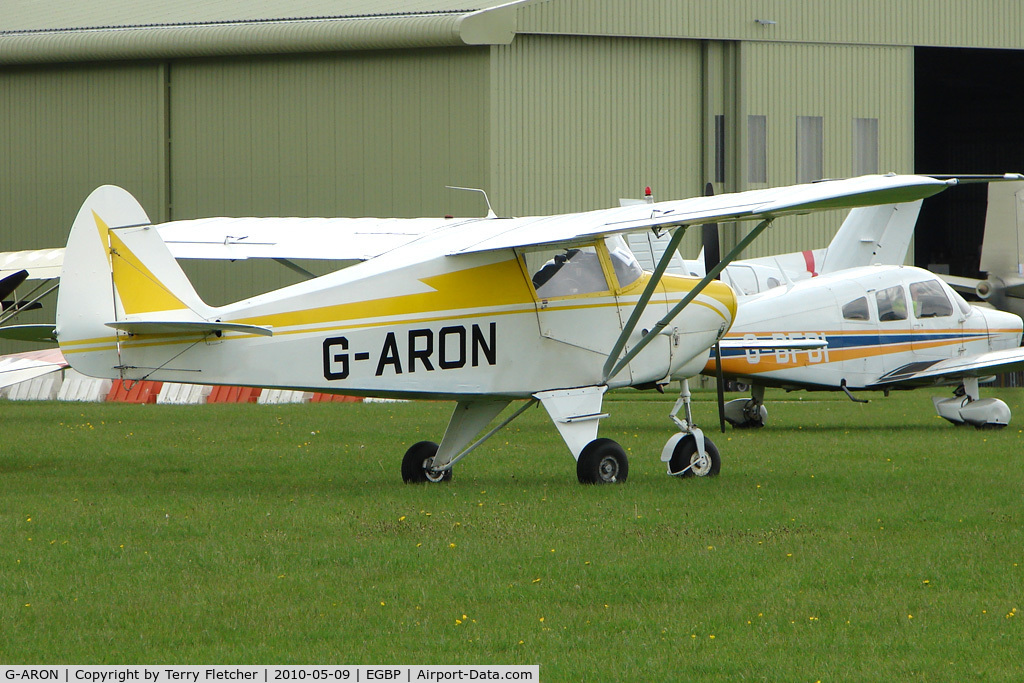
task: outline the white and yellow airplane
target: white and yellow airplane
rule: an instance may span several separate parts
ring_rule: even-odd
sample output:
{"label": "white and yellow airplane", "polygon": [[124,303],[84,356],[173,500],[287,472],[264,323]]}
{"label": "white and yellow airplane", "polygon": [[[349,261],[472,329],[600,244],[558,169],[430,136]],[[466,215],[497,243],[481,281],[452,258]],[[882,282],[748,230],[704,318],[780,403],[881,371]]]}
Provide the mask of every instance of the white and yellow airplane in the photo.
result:
{"label": "white and yellow airplane", "polygon": [[[542,403],[575,459],[580,482],[622,482],[629,472],[625,452],[615,441],[597,437],[603,396],[609,388],[656,386],[675,376],[693,376],[706,365],[710,349],[733,325],[737,297],[714,276],[779,216],[819,210],[912,201],[940,192],[949,184],[926,176],[874,176],[548,217],[460,219],[201,219],[154,226],[132,195],[114,186],[99,187],[85,202],[73,224],[61,269],[55,335],[71,367],[93,377],[305,389],[356,395],[451,400],[457,403],[441,443],[419,442],[407,450],[402,462],[402,477],[409,482],[448,480],[456,463],[533,404]],[[327,258],[356,260],[357,265],[219,308],[205,305],[173,257],[200,258]],[[633,232],[671,232],[675,247],[690,224],[750,220],[760,221],[705,279],[666,275],[667,256],[650,273],[641,269],[621,236]],[[689,393],[685,384],[679,402],[688,412],[661,454],[671,475],[715,474],[720,466],[716,450],[689,418]],[[476,438],[512,401],[526,403],[481,437]],[[821,348],[820,340],[794,342],[786,348]]]}
{"label": "white and yellow airplane", "polygon": [[[726,340],[778,339],[782,342],[797,340],[827,340],[827,346],[817,349],[736,350],[724,347],[721,354],[723,375],[752,384],[752,398],[732,400],[725,405],[725,419],[737,427],[763,427],[768,415],[764,403],[765,388],[845,391],[853,399],[852,391],[905,389],[924,386],[956,385],[953,398],[933,400],[938,414],[953,423],[987,427],[1006,427],[1012,415],[1003,400],[979,397],[978,383],[984,377],[1024,369],[1024,351],[1021,347],[1022,322],[1019,316],[987,307],[970,305],[935,274],[919,268],[889,265],[846,269],[739,299],[737,316]],[[713,358],[705,368],[705,374],[716,375],[717,366]]]}

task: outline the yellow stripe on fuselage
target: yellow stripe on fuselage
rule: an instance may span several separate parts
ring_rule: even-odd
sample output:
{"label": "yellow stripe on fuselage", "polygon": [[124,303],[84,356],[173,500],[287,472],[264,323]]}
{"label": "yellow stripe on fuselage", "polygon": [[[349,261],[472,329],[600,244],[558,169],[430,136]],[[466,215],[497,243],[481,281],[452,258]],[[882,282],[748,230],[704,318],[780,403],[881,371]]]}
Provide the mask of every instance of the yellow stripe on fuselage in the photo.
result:
{"label": "yellow stripe on fuselage", "polygon": [[533,300],[516,259],[461,270],[421,279],[422,283],[432,287],[434,291],[409,294],[242,319],[233,322],[269,326],[275,329],[373,318],[413,316],[448,311],[533,304]]}

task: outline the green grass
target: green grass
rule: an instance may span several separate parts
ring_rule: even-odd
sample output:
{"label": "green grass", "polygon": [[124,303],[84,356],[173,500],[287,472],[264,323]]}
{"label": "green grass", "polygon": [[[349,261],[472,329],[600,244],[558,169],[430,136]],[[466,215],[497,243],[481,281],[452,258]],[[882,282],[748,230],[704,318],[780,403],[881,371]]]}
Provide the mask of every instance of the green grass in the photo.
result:
{"label": "green grass", "polygon": [[[929,392],[911,392],[858,405],[830,395],[768,393],[771,424],[766,430],[712,435],[724,456],[720,478],[670,480],[657,456],[672,430],[666,417],[673,399],[627,392],[610,396],[601,433],[622,443],[632,457],[628,483],[601,487],[578,485],[573,461],[541,408],[530,411],[459,465],[449,485],[402,485],[398,469],[404,448],[421,439],[439,440],[451,406],[439,403],[197,407],[0,402],[0,663],[71,663],[538,664],[545,681],[709,680],[820,681],[1012,681],[1024,679],[1024,464],[1022,391],[989,391],[1010,403],[1019,423],[996,433],[951,427],[933,414]],[[698,394],[696,417],[709,427],[716,420],[712,394]]]}

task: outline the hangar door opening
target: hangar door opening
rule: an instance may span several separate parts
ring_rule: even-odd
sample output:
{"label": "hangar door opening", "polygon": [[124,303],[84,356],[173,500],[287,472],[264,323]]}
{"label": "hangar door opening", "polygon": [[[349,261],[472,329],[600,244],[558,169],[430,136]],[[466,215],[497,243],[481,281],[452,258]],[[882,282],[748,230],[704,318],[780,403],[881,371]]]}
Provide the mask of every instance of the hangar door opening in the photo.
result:
{"label": "hangar door opening", "polygon": [[[915,48],[915,170],[919,173],[979,173],[1024,172],[1024,51],[941,48]],[[915,264],[924,267],[934,266],[938,272],[945,263],[952,275],[979,277],[979,258],[983,236],[987,192],[984,184],[954,188],[926,201],[915,231]]]}

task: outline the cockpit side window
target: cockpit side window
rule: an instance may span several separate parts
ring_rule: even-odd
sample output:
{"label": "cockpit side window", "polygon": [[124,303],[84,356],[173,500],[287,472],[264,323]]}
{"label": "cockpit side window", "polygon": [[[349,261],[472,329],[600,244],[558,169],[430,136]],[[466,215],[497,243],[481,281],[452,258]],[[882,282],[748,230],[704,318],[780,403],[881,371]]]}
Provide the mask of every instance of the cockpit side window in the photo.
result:
{"label": "cockpit side window", "polygon": [[876,292],[876,302],[878,310],[879,320],[881,322],[904,320],[908,318],[906,298],[902,286],[897,285],[893,287],[887,288]]}
{"label": "cockpit side window", "polygon": [[909,288],[916,318],[944,317],[953,315],[953,308],[942,287],[937,280],[929,280],[910,284]]}
{"label": "cockpit side window", "polygon": [[602,267],[598,253],[594,245],[577,248],[531,252],[525,255],[526,265],[534,288],[538,297],[542,299],[610,292],[609,286]]}
{"label": "cockpit side window", "polygon": [[870,313],[867,298],[862,296],[844,305],[842,309],[844,319],[851,320],[870,320]]}
{"label": "cockpit side window", "polygon": [[624,288],[636,281],[642,276],[643,270],[632,251],[628,247],[626,241],[618,234],[605,240],[619,288]]}

